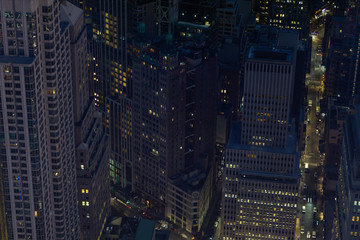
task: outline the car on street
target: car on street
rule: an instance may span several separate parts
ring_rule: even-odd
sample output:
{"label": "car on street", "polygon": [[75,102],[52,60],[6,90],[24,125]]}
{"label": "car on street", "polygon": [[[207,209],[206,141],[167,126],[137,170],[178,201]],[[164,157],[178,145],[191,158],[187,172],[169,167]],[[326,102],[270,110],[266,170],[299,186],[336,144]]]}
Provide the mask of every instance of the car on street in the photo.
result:
{"label": "car on street", "polygon": [[315,239],[316,239],[316,231],[313,231],[312,234],[312,238]]}
{"label": "car on street", "polygon": [[316,213],[317,211],[317,209],[314,205],[313,212]]}
{"label": "car on street", "polygon": [[301,234],[304,234],[305,232],[305,228],[303,224],[301,227]]}
{"label": "car on street", "polygon": [[311,234],[309,230],[307,233],[307,239],[310,239],[311,238]]}
{"label": "car on street", "polygon": [[306,211],[306,206],[304,204],[302,207],[302,213],[305,213]]}

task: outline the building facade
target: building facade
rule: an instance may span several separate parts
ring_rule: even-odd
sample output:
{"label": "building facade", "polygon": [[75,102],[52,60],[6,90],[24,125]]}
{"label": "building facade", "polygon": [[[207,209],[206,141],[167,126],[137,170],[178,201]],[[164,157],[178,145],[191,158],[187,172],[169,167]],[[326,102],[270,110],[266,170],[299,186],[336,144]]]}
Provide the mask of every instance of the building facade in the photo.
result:
{"label": "building facade", "polygon": [[39,1],[35,0],[27,1],[18,0],[16,1],[1,1],[0,5],[2,29],[0,36],[0,76],[1,122],[0,127],[2,148],[1,153],[3,183],[4,187],[7,230],[9,239],[79,239],[79,224],[77,203],[75,150],[73,105],[69,23],[66,19],[60,18],[60,11],[59,0]]}
{"label": "building facade", "polygon": [[165,201],[167,179],[184,168],[185,138],[185,71],[184,67],[180,65],[178,52],[172,44],[170,36],[163,40],[152,43],[147,40],[140,38],[134,41],[131,48],[133,76],[133,131],[133,150],[134,158],[133,162],[134,170],[134,189],[143,193],[151,200],[161,202]]}
{"label": "building facade", "polygon": [[210,205],[210,201],[212,196],[213,180],[212,174],[207,174],[199,169],[188,172],[190,173],[175,176],[170,179],[167,190],[168,193],[165,214],[166,218],[178,226],[193,234],[197,234],[201,228]]}
{"label": "building facade", "polygon": [[242,122],[233,123],[225,154],[225,164],[223,176],[222,208],[222,239],[295,239],[295,234],[299,178],[299,160],[300,156],[297,152],[296,124],[291,115],[291,107],[295,77],[296,55],[297,46],[296,41],[282,41],[286,39],[297,39],[297,35],[290,32],[281,32],[278,43],[270,46],[260,44],[251,46],[245,61]]}
{"label": "building facade", "polygon": [[81,9],[70,3],[64,2],[61,7],[61,15],[63,19],[67,19],[69,26],[71,52],[73,97],[73,105],[75,128],[75,136],[78,204],[80,224],[80,239],[99,239],[100,237],[110,212],[110,195],[109,172],[109,141],[102,123],[102,114],[95,109],[94,99],[89,97],[87,35],[84,15]]}
{"label": "building facade", "polygon": [[352,240],[360,238],[360,229],[359,231],[360,223],[360,183],[359,160],[359,151],[360,147],[359,138],[360,110],[360,106],[355,106],[355,111],[347,117],[347,119],[344,124],[344,135],[341,152],[341,160],[339,174],[339,179],[337,188],[335,229],[333,239],[347,239]]}

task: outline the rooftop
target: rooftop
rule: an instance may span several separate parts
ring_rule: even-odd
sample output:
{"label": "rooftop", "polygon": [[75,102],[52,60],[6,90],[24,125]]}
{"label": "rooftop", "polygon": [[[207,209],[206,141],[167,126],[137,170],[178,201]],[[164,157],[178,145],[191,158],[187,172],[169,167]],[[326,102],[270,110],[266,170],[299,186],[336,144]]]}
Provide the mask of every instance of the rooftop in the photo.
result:
{"label": "rooftop", "polygon": [[153,238],[155,230],[155,225],[156,225],[155,221],[144,219],[142,219],[139,224],[137,229],[136,234],[135,240],[153,240]]}
{"label": "rooftop", "polygon": [[67,1],[64,1],[60,6],[61,11],[60,12],[60,16],[62,21],[66,21],[70,23],[71,25],[75,25],[82,16],[83,12],[82,10],[71,3]]}
{"label": "rooftop", "polygon": [[288,49],[278,48],[266,46],[252,46],[249,51],[248,58],[249,59],[259,59],[282,62],[287,62],[291,63],[293,60],[293,50]]}
{"label": "rooftop", "polygon": [[284,154],[295,154],[296,152],[297,141],[296,134],[294,133],[289,133],[287,136],[287,146],[284,148],[278,148],[262,146],[247,145],[241,144],[241,122],[233,122],[229,139],[227,147],[227,149],[235,149],[244,150],[255,151],[268,152]]}
{"label": "rooftop", "polygon": [[186,172],[188,173],[183,173],[175,175],[172,178],[171,176],[172,184],[186,192],[186,193],[191,194],[196,191],[198,191],[202,187],[206,177],[206,173],[201,170],[197,169],[194,170]]}

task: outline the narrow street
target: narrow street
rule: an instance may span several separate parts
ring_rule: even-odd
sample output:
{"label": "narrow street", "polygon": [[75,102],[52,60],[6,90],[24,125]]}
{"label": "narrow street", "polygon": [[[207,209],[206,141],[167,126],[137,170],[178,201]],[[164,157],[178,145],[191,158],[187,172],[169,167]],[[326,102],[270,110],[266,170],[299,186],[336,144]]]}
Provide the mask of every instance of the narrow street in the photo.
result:
{"label": "narrow street", "polygon": [[324,122],[320,118],[320,98],[323,86],[322,82],[324,68],[321,66],[322,58],[321,46],[324,33],[324,27],[322,26],[315,30],[315,34],[313,34],[312,39],[311,66],[311,71],[306,83],[308,90],[307,101],[305,105],[306,109],[305,117],[306,129],[305,150],[302,155],[301,164],[301,171],[302,173],[300,187],[299,213],[300,221],[300,240],[311,239],[323,239],[323,233],[318,229],[323,229],[322,214],[322,205],[323,197],[322,192],[323,170],[321,158],[319,150],[319,141],[323,134],[323,126]]}

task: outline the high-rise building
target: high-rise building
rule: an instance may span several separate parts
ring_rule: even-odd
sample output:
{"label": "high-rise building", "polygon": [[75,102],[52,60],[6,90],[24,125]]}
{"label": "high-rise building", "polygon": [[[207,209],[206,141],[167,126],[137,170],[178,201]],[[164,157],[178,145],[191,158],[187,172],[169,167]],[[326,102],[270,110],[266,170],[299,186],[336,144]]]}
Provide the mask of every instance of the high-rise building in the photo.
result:
{"label": "high-rise building", "polygon": [[[156,11],[156,0],[132,0],[128,2],[128,31],[129,35],[132,33],[136,33],[143,30],[146,36],[151,38],[157,35],[156,16],[157,12]],[[145,29],[138,29],[142,27]]]}
{"label": "high-rise building", "polygon": [[206,1],[198,0],[184,0],[179,2],[179,21],[187,22],[195,24],[204,25],[212,25],[215,23],[216,19],[216,13],[217,1],[211,0],[204,0]]}
{"label": "high-rise building", "polygon": [[347,57],[350,52],[350,47],[345,46],[345,42],[349,43],[349,39],[344,39],[344,32],[346,21],[346,17],[333,17],[328,25],[327,33],[328,43],[326,67],[325,80],[325,93],[327,97],[337,97],[339,90],[339,83],[345,81],[342,79],[346,79],[349,73],[349,61]]}
{"label": "high-rise building", "polygon": [[308,39],[309,29],[309,23],[310,25],[308,14],[308,0],[297,0],[293,1],[283,0],[259,0],[255,6],[255,10],[257,13],[257,22],[263,25],[269,25],[275,27],[298,31],[300,34],[300,38],[304,40]]}
{"label": "high-rise building", "polygon": [[111,184],[117,188],[129,188],[131,191],[132,183],[132,110],[132,72],[131,65],[128,54],[128,41],[131,40],[133,35],[141,32],[150,38],[157,35],[158,28],[156,24],[157,15],[156,0],[130,0],[124,1],[113,0],[109,1],[101,0],[100,1],[88,0],[81,1],[75,0],[71,1],[85,9],[86,20],[90,41],[89,40],[90,60],[90,91],[93,95],[95,99],[95,104],[98,109],[105,114],[104,124],[111,141],[110,176]]}
{"label": "high-rise building", "polygon": [[158,31],[158,35],[162,35],[173,34],[174,32],[174,26],[178,19],[179,0],[156,0],[157,14]]}
{"label": "high-rise building", "polygon": [[258,2],[257,0],[256,11],[257,13],[258,11],[258,22],[263,25],[266,25],[268,22],[269,11],[270,7],[271,1],[265,0],[259,0]]}
{"label": "high-rise building", "polygon": [[133,155],[132,150],[133,128],[133,111],[131,98],[122,97],[118,100],[113,100],[107,97],[107,107],[109,110],[107,113],[107,117],[109,121],[108,134],[110,136],[111,152],[112,150],[110,161],[110,176],[111,184],[120,188],[125,188],[131,191],[133,182],[133,169],[132,165]]}
{"label": "high-rise building", "polygon": [[69,19],[73,18],[69,14],[66,19],[60,17],[61,7],[59,1],[54,0],[44,1],[33,0],[29,1],[22,0],[10,1],[6,0],[0,2],[0,9],[2,30],[0,36],[0,95],[1,103],[0,116],[1,156],[8,239],[79,239],[79,223],[77,201],[74,126],[70,40],[70,28]]}
{"label": "high-rise building", "polygon": [[359,129],[360,119],[360,106],[356,106],[353,112],[349,114],[344,124],[344,136],[341,151],[341,160],[339,174],[339,179],[337,188],[336,205],[336,212],[335,229],[333,239],[347,239],[352,240],[359,239],[360,233],[359,227],[360,225],[359,215],[360,211],[360,186],[359,155],[360,145],[359,141],[360,133]]}
{"label": "high-rise building", "polygon": [[359,63],[360,51],[358,47],[359,43],[360,29],[358,22],[360,12],[359,8],[360,6],[358,1],[348,1],[345,16],[339,17],[333,17],[326,26],[326,30],[328,39],[327,45],[327,53],[325,87],[326,96],[336,99],[336,105],[348,107],[352,104],[352,100],[360,91],[360,86]]}
{"label": "high-rise building", "polygon": [[102,114],[95,110],[94,99],[89,97],[87,45],[86,24],[85,26],[83,11],[70,3],[64,2],[61,7],[61,15],[62,19],[66,19],[69,25],[69,29],[71,45],[71,52],[73,95],[73,106],[75,126],[75,136],[77,175],[78,204],[80,223],[80,239],[99,239],[100,237],[110,212],[110,196],[109,173],[109,141],[102,123]]}
{"label": "high-rise building", "polygon": [[[6,213],[4,201],[5,201],[4,195],[3,184],[2,173],[0,170],[0,239],[8,239],[7,234],[6,217]],[[2,169],[2,164],[0,161],[0,165]]]}
{"label": "high-rise building", "polygon": [[242,135],[242,144],[246,145],[250,145],[274,147],[279,147],[281,148],[286,146],[291,107],[293,91],[295,67],[295,54],[291,51],[276,49],[279,51],[273,51],[268,48],[252,47],[249,52],[248,58],[245,67],[244,96],[242,127],[244,131]]}
{"label": "high-rise building", "polygon": [[166,39],[152,43],[145,39],[139,38],[133,41],[132,47],[133,93],[133,146],[134,188],[139,191],[145,194],[150,201],[164,202],[168,178],[184,168],[185,138],[185,71],[184,66],[180,66],[178,50],[172,45],[171,36],[168,35]]}
{"label": "high-rise building", "polygon": [[242,122],[233,124],[225,154],[225,164],[222,202],[223,206],[222,213],[222,238],[227,239],[244,239],[248,238],[263,239],[294,239],[297,207],[299,176],[298,168],[299,156],[297,152],[296,127],[291,115],[291,107],[295,77],[297,42],[298,34],[290,32],[278,32],[278,42],[272,46],[254,45],[250,47],[245,63],[243,105]]}

